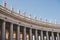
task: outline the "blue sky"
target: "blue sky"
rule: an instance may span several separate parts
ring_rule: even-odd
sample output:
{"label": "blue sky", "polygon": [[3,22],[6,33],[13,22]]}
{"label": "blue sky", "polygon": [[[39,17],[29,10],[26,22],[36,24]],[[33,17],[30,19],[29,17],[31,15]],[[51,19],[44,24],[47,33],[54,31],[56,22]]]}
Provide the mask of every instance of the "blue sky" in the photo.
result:
{"label": "blue sky", "polygon": [[[48,21],[52,20],[53,23],[55,20],[56,19],[59,24],[60,22],[60,0],[6,0],[7,2],[7,8],[9,8],[10,9],[12,5],[13,7],[15,12],[17,12],[18,9],[20,9],[22,15],[23,13],[23,11],[26,10],[26,15],[29,15],[31,13],[33,19],[35,15],[36,16],[37,16],[38,21],[41,16],[44,21],[46,17]],[[0,0],[0,4],[2,5],[4,0]]]}

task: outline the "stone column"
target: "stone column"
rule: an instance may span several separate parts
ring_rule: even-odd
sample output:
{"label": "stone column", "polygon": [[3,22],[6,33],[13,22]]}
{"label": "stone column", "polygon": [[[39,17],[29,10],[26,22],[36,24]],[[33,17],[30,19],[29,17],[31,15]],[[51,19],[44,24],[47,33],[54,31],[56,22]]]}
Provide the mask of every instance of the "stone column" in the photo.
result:
{"label": "stone column", "polygon": [[35,32],[36,38],[36,40],[38,40],[38,35],[37,28]]}
{"label": "stone column", "polygon": [[5,21],[3,21],[2,26],[2,40],[5,40]]}
{"label": "stone column", "polygon": [[54,40],[54,33],[52,31],[52,40]]}
{"label": "stone column", "polygon": [[26,40],[26,27],[24,27],[24,40]]}
{"label": "stone column", "polygon": [[43,31],[41,29],[41,40],[43,40]]}
{"label": "stone column", "polygon": [[30,29],[30,40],[32,40],[32,29]]}
{"label": "stone column", "polygon": [[57,40],[59,40],[59,33],[57,33]]}
{"label": "stone column", "polygon": [[17,28],[16,39],[19,40],[20,40],[20,26],[18,24]]}
{"label": "stone column", "polygon": [[47,40],[49,40],[49,35],[47,30],[46,35]]}
{"label": "stone column", "polygon": [[13,40],[13,23],[12,22],[10,26],[10,30],[9,37],[10,35],[9,40]]}

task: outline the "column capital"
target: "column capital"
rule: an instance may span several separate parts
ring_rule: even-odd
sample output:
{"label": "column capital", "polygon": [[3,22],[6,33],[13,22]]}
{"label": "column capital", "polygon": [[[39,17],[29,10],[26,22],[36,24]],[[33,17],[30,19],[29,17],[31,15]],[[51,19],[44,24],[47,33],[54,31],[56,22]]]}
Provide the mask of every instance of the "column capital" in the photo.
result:
{"label": "column capital", "polygon": [[17,25],[20,26],[22,25]]}

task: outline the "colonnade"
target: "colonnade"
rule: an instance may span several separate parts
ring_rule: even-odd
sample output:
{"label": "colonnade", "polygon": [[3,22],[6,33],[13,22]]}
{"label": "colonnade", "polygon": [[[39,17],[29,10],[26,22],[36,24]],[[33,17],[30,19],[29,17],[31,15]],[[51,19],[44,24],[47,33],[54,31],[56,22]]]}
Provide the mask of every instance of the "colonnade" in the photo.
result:
{"label": "colonnade", "polygon": [[59,37],[60,39],[60,33],[58,32],[49,31],[47,30],[48,31],[40,30],[28,27],[25,27],[22,25],[15,24],[8,22],[5,21],[0,19],[0,39],[3,40],[60,40]]}
{"label": "colonnade", "polygon": [[[1,20],[0,18],[0,40],[60,40],[60,32],[49,31],[47,30],[48,31],[43,30],[39,29],[41,30],[35,29],[37,28],[28,27],[21,25],[16,24],[9,22],[4,21],[6,20]],[[5,8],[6,8],[6,1],[4,1],[4,6],[0,8],[4,9]],[[1,6],[1,5],[0,4],[0,6]],[[13,10],[13,9],[12,8],[12,10]],[[5,12],[5,11],[4,10],[4,12]],[[20,14],[20,11],[19,12]],[[2,12],[1,11],[1,13],[2,13]],[[9,16],[10,16],[10,15],[9,14]],[[4,8],[3,8],[3,7],[4,7]]]}

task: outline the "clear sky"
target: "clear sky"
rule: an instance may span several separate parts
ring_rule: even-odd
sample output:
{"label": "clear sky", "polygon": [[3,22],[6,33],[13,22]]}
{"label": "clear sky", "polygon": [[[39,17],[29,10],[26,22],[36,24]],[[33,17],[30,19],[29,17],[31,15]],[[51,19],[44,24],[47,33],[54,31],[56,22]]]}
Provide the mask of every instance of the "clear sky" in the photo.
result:
{"label": "clear sky", "polygon": [[[26,10],[26,14],[29,15],[31,13],[33,19],[35,15],[36,16],[37,16],[38,21],[41,16],[44,21],[46,17],[48,21],[52,20],[53,23],[55,20],[56,19],[59,24],[60,22],[60,0],[6,0],[7,2],[7,8],[9,8],[10,9],[12,5],[13,7],[15,12],[17,12],[18,9],[20,9],[22,15],[23,13],[23,11]],[[0,4],[3,4],[3,1],[5,0],[0,0]]]}

